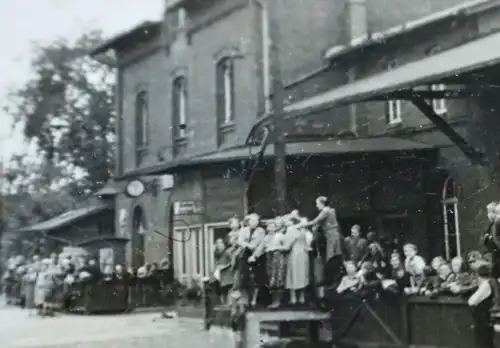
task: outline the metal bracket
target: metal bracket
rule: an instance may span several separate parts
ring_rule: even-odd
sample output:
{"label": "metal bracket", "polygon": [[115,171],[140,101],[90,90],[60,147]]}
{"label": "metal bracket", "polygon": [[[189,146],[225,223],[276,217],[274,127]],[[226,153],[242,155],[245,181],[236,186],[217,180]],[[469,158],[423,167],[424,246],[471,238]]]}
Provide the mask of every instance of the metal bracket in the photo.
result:
{"label": "metal bracket", "polygon": [[436,127],[439,130],[451,140],[465,155],[468,158],[474,163],[483,166],[487,165],[486,164],[485,154],[473,147],[445,121],[445,120],[435,113],[434,109],[422,97],[415,97],[410,100]]}

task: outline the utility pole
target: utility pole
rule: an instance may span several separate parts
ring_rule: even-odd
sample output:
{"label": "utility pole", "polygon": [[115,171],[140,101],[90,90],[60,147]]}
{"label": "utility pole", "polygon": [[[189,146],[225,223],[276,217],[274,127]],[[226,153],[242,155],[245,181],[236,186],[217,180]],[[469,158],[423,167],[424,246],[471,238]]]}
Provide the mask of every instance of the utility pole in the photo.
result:
{"label": "utility pole", "polygon": [[285,95],[281,72],[280,53],[280,29],[278,24],[273,15],[276,12],[270,9],[269,15],[269,36],[271,48],[270,51],[270,71],[272,82],[272,104],[274,135],[274,152],[275,168],[274,172],[275,180],[275,186],[277,209],[277,214],[282,215],[287,212],[286,187],[287,176],[286,159],[286,142],[283,104]]}

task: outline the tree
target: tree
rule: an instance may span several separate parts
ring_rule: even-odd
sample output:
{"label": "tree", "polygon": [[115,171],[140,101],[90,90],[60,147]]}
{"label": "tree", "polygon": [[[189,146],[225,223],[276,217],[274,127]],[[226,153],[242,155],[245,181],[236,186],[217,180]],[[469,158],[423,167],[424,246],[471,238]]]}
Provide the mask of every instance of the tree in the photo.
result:
{"label": "tree", "polygon": [[[58,40],[48,45],[38,46],[31,66],[33,74],[26,84],[12,93],[12,106],[6,109],[21,126],[26,140],[35,144],[39,155],[41,174],[38,179],[44,182],[45,186],[52,188],[55,183],[63,180],[73,195],[80,195],[99,188],[109,179],[113,169],[115,140],[114,73],[113,68],[93,60],[88,54],[91,49],[102,42],[100,33],[91,31],[72,43],[65,40]],[[43,184],[37,181],[36,185]]]}

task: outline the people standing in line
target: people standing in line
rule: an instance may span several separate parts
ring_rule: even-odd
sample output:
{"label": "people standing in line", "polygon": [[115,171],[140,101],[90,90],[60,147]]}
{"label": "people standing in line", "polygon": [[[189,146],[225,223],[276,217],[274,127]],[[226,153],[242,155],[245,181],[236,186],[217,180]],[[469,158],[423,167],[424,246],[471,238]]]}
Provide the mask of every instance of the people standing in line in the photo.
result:
{"label": "people standing in line", "polygon": [[490,267],[486,263],[477,268],[478,284],[478,288],[468,300],[468,304],[472,309],[472,313],[474,324],[474,333],[476,345],[477,348],[494,348],[494,334],[490,311],[493,305],[493,296],[494,292],[498,287],[498,281],[491,277]]}
{"label": "people standing in line", "polygon": [[361,226],[356,224],[351,227],[351,232],[350,236],[349,236],[344,239],[345,259],[351,261],[355,263],[358,267],[361,261],[361,260],[367,251],[367,243],[366,239],[361,236]]}
{"label": "people standing in line", "polygon": [[319,211],[318,217],[306,223],[302,224],[302,227],[312,227],[317,229],[316,239],[324,239],[325,243],[324,254],[322,255],[324,262],[324,281],[323,286],[319,286],[317,294],[319,298],[324,298],[324,286],[330,287],[341,281],[340,280],[342,271],[343,259],[343,255],[342,238],[339,230],[339,226],[335,209],[330,207],[327,197],[321,196],[316,199],[316,206]]}

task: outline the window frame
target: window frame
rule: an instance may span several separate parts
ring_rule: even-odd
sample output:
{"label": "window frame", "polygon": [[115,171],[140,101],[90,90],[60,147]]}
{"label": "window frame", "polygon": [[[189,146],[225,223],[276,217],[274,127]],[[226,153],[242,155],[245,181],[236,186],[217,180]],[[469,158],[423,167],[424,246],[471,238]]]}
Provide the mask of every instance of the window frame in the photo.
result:
{"label": "window frame", "polygon": [[[172,114],[174,121],[174,139],[183,139],[187,138],[188,110],[188,83],[187,79],[185,75],[180,75],[175,77],[172,83]],[[181,127],[182,124],[185,127]]]}
{"label": "window frame", "polygon": [[149,138],[150,134],[149,125],[149,96],[147,90],[141,90],[136,94],[135,103],[135,145],[136,161],[136,165],[140,165],[142,160],[143,156],[147,151],[149,144]]}
{"label": "window frame", "polygon": [[[447,113],[448,109],[447,111],[446,99],[442,98],[438,99],[434,98],[432,98],[431,103],[433,109],[436,114],[441,115]],[[434,84],[430,86],[430,90],[433,91],[443,91],[447,88],[445,84]]]}
{"label": "window frame", "polygon": [[[402,123],[402,113],[401,100],[396,100],[392,99],[387,101],[386,119],[388,125],[397,125]],[[387,63],[386,69],[389,70],[395,69],[397,66],[397,61],[394,60]]]}
{"label": "window frame", "polygon": [[217,61],[216,68],[216,87],[217,93],[216,98],[218,123],[220,127],[234,124],[235,120],[235,65],[234,58],[229,56],[225,56]]}

